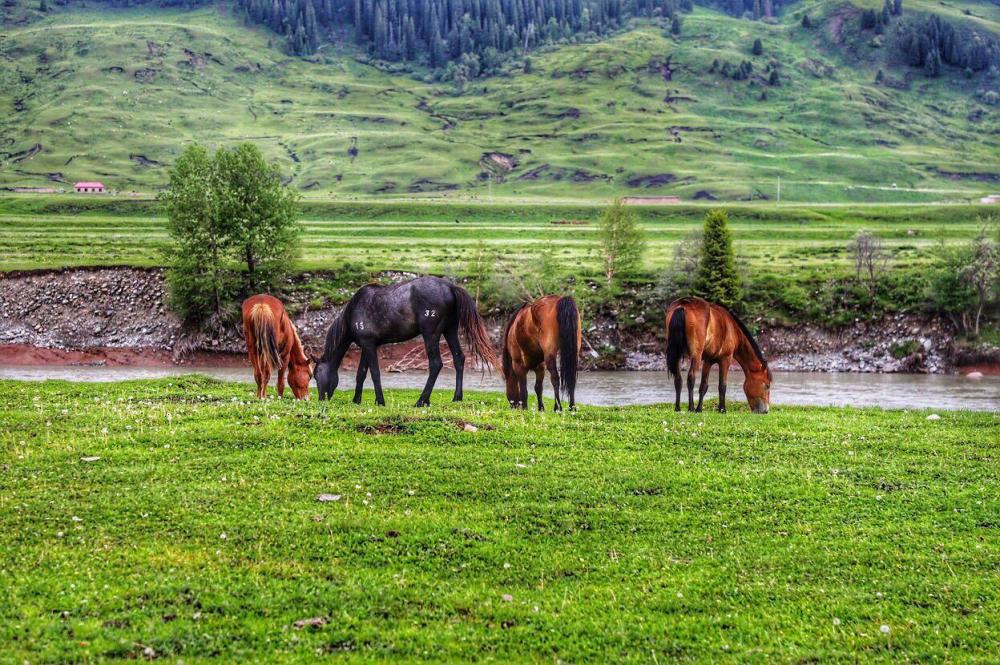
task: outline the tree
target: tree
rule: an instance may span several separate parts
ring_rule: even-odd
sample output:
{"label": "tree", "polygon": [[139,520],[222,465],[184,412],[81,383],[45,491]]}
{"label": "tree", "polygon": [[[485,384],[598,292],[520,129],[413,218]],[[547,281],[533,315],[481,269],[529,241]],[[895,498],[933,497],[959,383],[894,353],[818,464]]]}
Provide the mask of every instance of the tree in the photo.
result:
{"label": "tree", "polygon": [[716,209],[709,211],[705,218],[702,242],[702,253],[694,284],[695,293],[705,298],[731,308],[737,308],[741,299],[741,289],[730,232],[728,228],[728,213],[724,210]]}
{"label": "tree", "polygon": [[880,68],[877,72],[875,79],[875,83],[878,84],[882,83],[884,80],[884,73],[882,69]]}
{"label": "tree", "polygon": [[161,197],[166,209],[170,239],[168,282],[171,306],[186,322],[201,327],[219,329],[233,316],[237,299],[255,292],[273,288],[288,271],[298,248],[299,229],[295,219],[296,193],[283,187],[278,167],[268,165],[254,144],[244,143],[232,149],[220,149],[212,157],[204,147],[193,145],[186,148],[170,173],[170,187]]}
{"label": "tree", "polygon": [[801,22],[801,26],[806,29],[812,29],[812,23],[810,18],[808,14],[803,14]]}
{"label": "tree", "polygon": [[170,307],[186,322],[220,327],[226,316],[226,309],[234,298],[237,286],[227,258],[232,233],[228,220],[218,215],[218,203],[214,196],[212,159],[207,150],[198,145],[190,145],[183,151],[170,173],[168,191],[159,197],[164,202],[171,245],[169,254],[170,268],[167,274]]}
{"label": "tree", "polygon": [[856,278],[867,286],[870,296],[873,302],[877,293],[878,284],[889,262],[889,255],[883,248],[881,239],[868,231],[860,230],[854,237],[848,245],[848,250],[853,260],[856,272]]}
{"label": "tree", "polygon": [[243,279],[245,290],[248,294],[275,287],[280,276],[286,273],[298,249],[299,227],[295,218],[298,195],[295,191],[284,187],[280,170],[276,165],[268,165],[258,147],[246,141],[231,150],[221,149],[215,154],[215,182],[220,214],[234,225],[234,238],[245,269]]}
{"label": "tree", "polygon": [[761,40],[758,38],[756,38],[753,43],[752,48],[752,54],[756,56],[760,56],[763,52],[763,48]]}
{"label": "tree", "polygon": [[679,15],[675,15],[671,23],[671,34],[675,36],[680,36],[682,29],[682,20]]}
{"label": "tree", "polygon": [[777,69],[772,69],[769,78],[769,82],[768,80],[769,85],[775,87],[780,86],[780,78]]}
{"label": "tree", "polygon": [[645,247],[645,239],[638,222],[638,218],[634,211],[626,206],[620,198],[616,198],[603,212],[599,221],[598,237],[600,242],[599,251],[603,271],[609,284],[618,276],[634,271],[640,264]]}
{"label": "tree", "polygon": [[962,280],[975,292],[976,300],[972,329],[974,336],[978,337],[980,333],[980,325],[984,311],[990,302],[994,300],[1000,288],[1000,243],[993,241],[984,227],[973,241],[969,263],[961,273]]}
{"label": "tree", "polygon": [[49,10],[47,0],[40,0],[38,8],[40,12],[47,13]]}

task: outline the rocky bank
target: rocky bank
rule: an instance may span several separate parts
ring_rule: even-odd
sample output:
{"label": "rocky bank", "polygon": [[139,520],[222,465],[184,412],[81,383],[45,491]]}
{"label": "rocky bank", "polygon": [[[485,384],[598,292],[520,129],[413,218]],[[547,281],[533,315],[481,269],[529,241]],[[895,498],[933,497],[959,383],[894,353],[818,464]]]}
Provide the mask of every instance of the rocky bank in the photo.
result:
{"label": "rocky bank", "polygon": [[[108,268],[0,274],[0,362],[30,363],[33,356],[25,349],[38,349],[34,357],[39,362],[85,362],[88,356],[96,362],[140,363],[145,360],[170,358],[175,361],[194,356],[208,362],[214,356],[244,353],[245,349],[240,330],[234,328],[213,336],[191,334],[166,307],[164,273],[155,269]],[[780,370],[864,372],[945,372],[951,370],[952,338],[946,325],[907,314],[876,322],[862,321],[841,330],[828,330],[810,326],[765,329],[758,338],[773,367]],[[649,370],[665,369],[662,340],[655,334],[623,334],[612,315],[592,322],[585,330],[585,359],[591,367]],[[326,331],[338,312],[335,308],[310,310],[306,302],[290,302],[290,307],[304,344],[315,352],[321,350]],[[386,360],[397,369],[420,368],[423,358],[421,343],[383,348]],[[499,338],[501,321],[490,321],[494,337]]]}

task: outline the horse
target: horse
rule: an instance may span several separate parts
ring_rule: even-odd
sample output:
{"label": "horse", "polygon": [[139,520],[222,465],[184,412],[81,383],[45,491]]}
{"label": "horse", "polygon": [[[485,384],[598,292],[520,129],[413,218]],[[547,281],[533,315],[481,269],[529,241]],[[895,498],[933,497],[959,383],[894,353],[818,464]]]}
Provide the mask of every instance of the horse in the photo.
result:
{"label": "horse", "polygon": [[430,405],[431,392],[443,365],[439,345],[442,334],[448,343],[456,372],[456,384],[453,401],[461,401],[463,397],[463,378],[465,357],[459,339],[459,330],[463,330],[471,351],[484,365],[498,367],[499,363],[474,300],[465,289],[442,278],[427,276],[389,286],[367,285],[357,291],[328,330],[323,356],[318,360],[315,373],[320,400],[331,398],[339,382],[338,371],[344,356],[352,343],[358,344],[362,353],[357,372],[354,402],[360,404],[365,379],[370,369],[374,387],[376,405],[385,405],[376,350],[382,344],[403,342],[421,335],[429,362],[429,376],[417,403],[418,407]]}
{"label": "horse", "polygon": [[555,396],[555,411],[562,411],[561,390],[569,397],[569,408],[575,411],[575,392],[579,354],[582,342],[581,323],[576,303],[572,297],[549,295],[522,306],[508,322],[503,335],[503,370],[508,401],[515,408],[527,408],[527,371],[535,371],[535,390],[539,412],[543,410],[543,382],[546,366],[550,373]]}
{"label": "horse", "polygon": [[[756,413],[768,413],[772,373],[758,345],[745,325],[727,307],[698,298],[682,298],[671,303],[665,313],[667,332],[667,366],[673,376],[676,396],[675,411],[680,411],[682,383],[679,364],[682,356],[687,355],[691,360],[688,376],[688,410],[701,412],[703,399],[708,389],[708,382],[712,364],[719,364],[719,412],[725,412],[726,386],[729,367],[735,358],[745,373],[743,388],[751,410]],[[701,375],[698,404],[695,408],[693,397],[695,375],[700,371]]]}
{"label": "horse", "polygon": [[266,395],[271,372],[277,371],[277,394],[283,397],[287,372],[288,384],[296,399],[308,399],[309,383],[312,376],[313,364],[305,353],[296,329],[292,323],[284,306],[278,299],[266,294],[259,294],[247,298],[242,305],[243,331],[257,386],[257,397],[263,399]]}

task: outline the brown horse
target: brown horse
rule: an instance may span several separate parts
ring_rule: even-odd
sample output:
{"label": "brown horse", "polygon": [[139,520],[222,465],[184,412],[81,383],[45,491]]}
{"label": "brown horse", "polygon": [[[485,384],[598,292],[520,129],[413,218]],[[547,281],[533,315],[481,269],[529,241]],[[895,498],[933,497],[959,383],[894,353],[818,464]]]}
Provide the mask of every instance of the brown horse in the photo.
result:
{"label": "brown horse", "polygon": [[262,399],[266,396],[267,388],[272,370],[277,372],[277,392],[280,398],[284,395],[286,372],[289,386],[297,399],[308,399],[310,380],[312,376],[313,364],[306,355],[297,332],[281,302],[270,295],[260,294],[246,299],[242,305],[243,330],[257,386],[257,396]]}
{"label": "brown horse", "polygon": [[[726,307],[697,298],[682,298],[671,303],[666,312],[667,340],[667,365],[673,375],[676,395],[675,410],[680,411],[682,383],[679,364],[683,355],[691,357],[688,381],[689,410],[702,411],[702,403],[707,390],[712,363],[719,364],[719,412],[725,412],[726,385],[729,367],[735,358],[746,374],[743,386],[750,407],[756,413],[767,413],[769,409],[769,393],[772,380],[772,374],[757,344],[744,324]],[[700,370],[701,376],[698,404],[695,409],[693,394],[695,376]]]}
{"label": "brown horse", "polygon": [[508,323],[504,333],[503,366],[508,401],[514,408],[526,408],[528,396],[527,389],[527,372],[534,369],[536,377],[535,388],[539,411],[544,410],[542,395],[545,369],[548,368],[555,393],[555,411],[562,411],[560,388],[568,395],[570,410],[575,409],[575,393],[578,359],[582,341],[580,318],[575,302],[572,297],[549,295],[522,306]]}

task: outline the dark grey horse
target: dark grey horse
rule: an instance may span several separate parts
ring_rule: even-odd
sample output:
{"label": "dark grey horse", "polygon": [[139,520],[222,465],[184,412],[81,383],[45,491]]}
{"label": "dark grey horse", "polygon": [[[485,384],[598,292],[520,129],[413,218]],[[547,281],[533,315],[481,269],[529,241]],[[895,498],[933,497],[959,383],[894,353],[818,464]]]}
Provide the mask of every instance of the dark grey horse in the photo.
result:
{"label": "dark grey horse", "polygon": [[457,374],[454,401],[461,401],[465,357],[459,341],[459,328],[463,330],[471,352],[483,363],[497,368],[499,363],[473,299],[463,288],[439,277],[423,277],[390,286],[367,285],[357,291],[328,331],[324,353],[317,363],[314,373],[321,401],[330,398],[338,384],[338,371],[344,356],[352,343],[358,344],[362,353],[357,372],[354,402],[360,404],[364,382],[370,370],[377,404],[384,405],[377,354],[378,347],[383,344],[407,341],[419,335],[423,338],[429,363],[429,376],[416,406],[430,405],[431,392],[443,364],[439,346],[442,334],[447,341]]}

